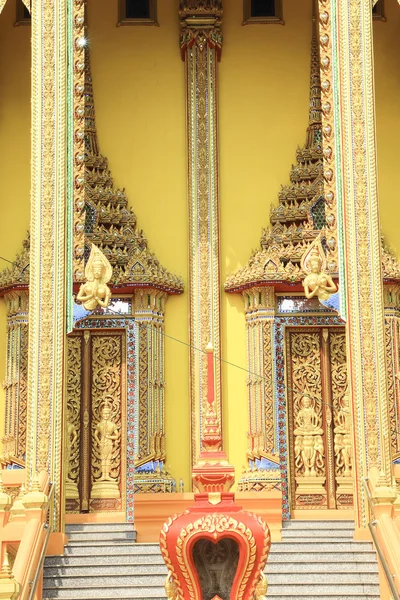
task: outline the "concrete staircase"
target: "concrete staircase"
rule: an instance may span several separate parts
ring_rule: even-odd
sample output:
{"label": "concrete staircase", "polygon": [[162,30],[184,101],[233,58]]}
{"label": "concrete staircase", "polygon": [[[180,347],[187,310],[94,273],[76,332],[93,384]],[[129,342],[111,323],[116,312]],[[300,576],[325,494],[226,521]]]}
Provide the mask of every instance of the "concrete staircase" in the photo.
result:
{"label": "concrete staircase", "polygon": [[[267,597],[276,600],[292,600],[296,598],[307,600],[379,600],[378,566],[375,553],[370,542],[356,542],[352,540],[354,527],[350,521],[292,521],[284,524],[281,542],[273,544],[266,570],[269,586]],[[95,598],[100,600],[139,599],[161,600],[166,598],[163,586],[167,572],[157,544],[135,544],[135,533],[128,524],[108,524],[104,525],[67,525],[67,533],[70,540],[63,557],[46,557],[43,587],[43,599],[86,600]]]}

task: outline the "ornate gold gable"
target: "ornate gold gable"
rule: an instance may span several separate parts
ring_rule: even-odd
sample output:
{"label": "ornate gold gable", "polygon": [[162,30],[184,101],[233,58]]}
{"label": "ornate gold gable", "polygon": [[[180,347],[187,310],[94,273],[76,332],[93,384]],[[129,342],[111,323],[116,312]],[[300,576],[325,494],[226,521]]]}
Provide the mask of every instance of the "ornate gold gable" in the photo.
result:
{"label": "ornate gold gable", "polygon": [[137,287],[150,286],[162,289],[170,293],[181,293],[183,289],[183,280],[164,268],[150,249],[145,234],[138,228],[136,214],[128,205],[128,201],[124,190],[115,190],[107,159],[100,154],[95,119],[95,112],[89,51],[87,49],[85,63],[85,208],[86,212],[85,225],[85,255],[89,249],[87,242],[92,242],[98,246],[111,263],[113,270],[112,284],[120,286],[128,285]]}
{"label": "ornate gold gable", "polygon": [[[268,283],[288,282],[293,283],[300,282],[306,276],[300,265],[301,258],[311,243],[320,235],[327,257],[327,269],[333,276],[337,276],[337,266],[335,256],[335,239],[331,232],[334,222],[334,214],[326,214],[325,209],[327,205],[324,190],[321,105],[321,88],[318,43],[314,32],[311,49],[310,106],[306,143],[302,149],[298,148],[296,154],[296,164],[292,166],[289,184],[282,187],[278,195],[279,205],[271,207],[270,226],[263,230],[260,242],[261,249],[254,251],[248,263],[226,279],[225,290],[229,293]],[[400,280],[400,265],[391,251],[383,245],[382,263],[384,279]]]}
{"label": "ornate gold gable", "polygon": [[29,286],[29,265],[30,257],[29,259],[30,247],[30,235],[28,231],[26,237],[23,243],[23,249],[15,258],[12,266],[6,268],[0,272],[0,292],[5,292],[10,289]]}
{"label": "ornate gold gable", "polygon": [[[100,154],[95,119],[95,113],[89,51],[87,49],[85,63],[85,152],[84,156],[85,172],[85,218],[84,231],[85,246],[81,248],[87,261],[90,253],[91,241],[100,248],[113,267],[113,274],[109,285],[113,287],[151,287],[175,294],[183,293],[183,282],[181,278],[171,273],[161,265],[154,253],[149,249],[147,239],[143,231],[138,228],[136,215],[129,206],[125,190],[116,190],[108,165],[107,159]],[[0,293],[21,285],[29,285],[29,233],[23,243],[23,250],[16,258],[12,267],[0,272]]]}

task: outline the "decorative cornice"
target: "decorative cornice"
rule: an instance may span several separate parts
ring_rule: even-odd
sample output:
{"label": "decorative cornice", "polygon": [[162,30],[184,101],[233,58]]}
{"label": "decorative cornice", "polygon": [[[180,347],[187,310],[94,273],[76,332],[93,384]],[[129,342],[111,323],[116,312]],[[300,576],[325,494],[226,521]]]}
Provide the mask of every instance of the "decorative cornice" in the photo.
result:
{"label": "decorative cornice", "polygon": [[219,61],[221,56],[223,36],[220,27],[221,27],[223,10],[221,0],[181,0],[179,14],[181,26],[180,43],[182,60],[185,60],[185,54],[188,49],[196,43],[202,51],[206,46],[215,49]]}
{"label": "decorative cornice", "polygon": [[23,248],[21,252],[16,257],[11,267],[8,267],[0,272],[0,294],[10,289],[18,287],[27,287],[29,283],[30,243],[30,235],[28,231],[22,244]]}

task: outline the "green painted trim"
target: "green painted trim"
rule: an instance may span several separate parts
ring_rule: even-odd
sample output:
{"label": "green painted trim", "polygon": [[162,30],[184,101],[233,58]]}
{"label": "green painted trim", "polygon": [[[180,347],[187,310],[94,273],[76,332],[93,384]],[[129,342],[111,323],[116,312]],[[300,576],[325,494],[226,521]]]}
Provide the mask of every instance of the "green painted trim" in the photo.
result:
{"label": "green painted trim", "polygon": [[336,198],[337,216],[337,232],[339,279],[341,292],[339,296],[339,301],[340,315],[346,322],[348,313],[347,306],[347,298],[344,292],[346,288],[345,257],[345,248],[343,224],[344,220],[343,191],[343,184],[341,167],[342,161],[340,107],[340,79],[337,46],[338,36],[337,7],[336,2],[331,2],[331,28],[332,50],[332,89],[333,101],[334,123],[334,141],[335,163]]}
{"label": "green painted trim", "polygon": [[66,104],[67,120],[67,188],[66,192],[67,202],[67,222],[66,233],[67,231],[66,252],[66,333],[72,332],[73,326],[73,284],[74,262],[74,233],[73,229],[74,225],[74,184],[73,180],[74,174],[74,150],[73,127],[74,123],[73,102],[73,81],[74,77],[73,60],[73,31],[74,27],[73,20],[73,0],[67,0],[67,100]]}

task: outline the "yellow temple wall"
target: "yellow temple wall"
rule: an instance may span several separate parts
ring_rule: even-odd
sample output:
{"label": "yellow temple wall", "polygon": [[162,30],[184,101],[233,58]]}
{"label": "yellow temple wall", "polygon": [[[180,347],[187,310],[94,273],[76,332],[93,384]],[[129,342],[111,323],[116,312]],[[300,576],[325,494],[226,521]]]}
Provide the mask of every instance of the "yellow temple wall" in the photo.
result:
{"label": "yellow temple wall", "polygon": [[[117,186],[126,188],[129,200],[154,252],[165,267],[183,276],[185,283],[185,295],[169,298],[166,309],[166,403],[167,463],[176,479],[183,478],[188,491],[190,478],[189,383],[188,324],[188,236],[186,134],[184,66],[180,59],[177,0],[159,0],[159,27],[117,27],[117,0],[89,0],[88,21],[98,132],[101,152],[107,157]],[[242,26],[242,0],[227,0],[224,7],[224,48],[219,70],[219,102],[221,242],[221,283],[228,274],[247,262],[252,249],[258,247],[262,227],[268,225],[271,202],[275,204],[280,186],[287,183],[296,148],[304,143],[307,124],[311,25],[311,1],[284,0],[284,25]],[[14,27],[16,0],[9,0],[0,18],[0,154],[1,160],[0,255],[12,260],[20,249],[29,221],[29,150],[30,146],[29,27]],[[397,172],[396,155],[393,151],[400,131],[400,118],[397,114],[400,86],[395,59],[400,41],[396,37],[400,12],[395,2],[387,2],[388,22],[375,24],[377,112],[382,229],[400,256],[396,225],[399,221],[400,209],[392,200]],[[223,363],[224,424],[225,446],[239,479],[246,453],[247,409],[246,373],[236,367]],[[242,297],[222,294],[222,357],[235,365],[246,369],[246,345]],[[4,380],[6,330],[4,304],[0,301],[0,381]],[[5,400],[0,386],[0,404]]]}
{"label": "yellow temple wall", "polygon": [[400,156],[398,142],[400,138],[400,113],[398,109],[400,101],[400,74],[397,60],[400,50],[400,38],[399,34],[400,22],[400,10],[397,2],[385,1],[386,22],[378,21],[374,22],[374,43],[375,65],[377,131],[378,165],[378,179],[380,206],[381,228],[386,241],[392,248],[400,259],[400,239],[399,235],[400,215],[400,206],[398,186],[398,177]]}
{"label": "yellow temple wall", "polygon": [[[15,8],[15,0],[11,0],[6,5],[0,17],[0,188],[0,256],[12,261],[22,248],[22,242],[29,227],[30,185],[30,35],[30,27],[14,27],[16,13]],[[6,313],[4,301],[0,300],[0,383],[4,381],[5,375],[6,341]],[[0,439],[4,428],[4,390],[0,384]],[[0,269],[12,266],[0,258]]]}

